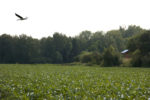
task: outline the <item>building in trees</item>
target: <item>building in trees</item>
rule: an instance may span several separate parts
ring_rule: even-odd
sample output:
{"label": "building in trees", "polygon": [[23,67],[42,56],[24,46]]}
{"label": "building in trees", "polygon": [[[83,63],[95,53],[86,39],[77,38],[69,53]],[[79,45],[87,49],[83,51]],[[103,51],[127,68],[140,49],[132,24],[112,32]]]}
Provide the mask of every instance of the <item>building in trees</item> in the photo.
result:
{"label": "building in trees", "polygon": [[129,55],[129,50],[127,49],[124,50],[120,53],[124,56],[123,57],[127,58],[131,57]]}

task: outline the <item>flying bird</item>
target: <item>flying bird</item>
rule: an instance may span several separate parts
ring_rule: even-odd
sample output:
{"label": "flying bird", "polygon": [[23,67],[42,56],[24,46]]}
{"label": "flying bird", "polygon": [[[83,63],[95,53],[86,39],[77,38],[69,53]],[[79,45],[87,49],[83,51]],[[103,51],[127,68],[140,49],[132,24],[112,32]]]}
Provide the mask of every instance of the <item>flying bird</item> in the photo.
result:
{"label": "flying bird", "polygon": [[15,14],[19,19],[17,20],[25,20],[29,18],[27,17],[23,17],[16,13]]}

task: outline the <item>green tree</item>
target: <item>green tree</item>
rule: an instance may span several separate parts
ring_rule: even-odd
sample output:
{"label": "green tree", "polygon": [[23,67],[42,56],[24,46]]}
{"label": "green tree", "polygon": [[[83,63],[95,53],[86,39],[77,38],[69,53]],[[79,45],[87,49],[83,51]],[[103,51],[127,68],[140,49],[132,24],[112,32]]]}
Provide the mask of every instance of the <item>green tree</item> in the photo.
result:
{"label": "green tree", "polygon": [[82,48],[80,44],[80,39],[76,38],[72,38],[72,42],[71,40],[72,44],[72,49],[70,55],[71,61],[74,61],[74,58],[78,55],[79,55],[82,50]]}
{"label": "green tree", "polygon": [[134,67],[140,67],[142,65],[142,61],[141,58],[142,60],[141,51],[138,49],[136,49],[132,54],[132,58],[131,62]]}
{"label": "green tree", "polygon": [[85,63],[91,64],[95,64],[99,65],[101,62],[101,56],[99,52],[91,52],[83,51],[78,57],[80,58],[78,58],[80,62]]}
{"label": "green tree", "polygon": [[56,51],[57,51],[61,54],[63,58],[63,62],[66,62],[64,63],[69,62],[70,62],[70,59],[69,58],[71,54],[72,46],[72,41],[71,40],[73,39],[66,37],[66,36],[59,33],[54,33],[53,38],[53,43],[55,50]]}
{"label": "green tree", "polygon": [[102,66],[117,66],[121,64],[121,59],[119,54],[111,45],[110,47],[104,50],[103,55],[103,59]]}
{"label": "green tree", "polygon": [[53,63],[63,63],[63,57],[61,53],[57,51],[56,50],[55,55],[53,59]]}
{"label": "green tree", "polygon": [[15,49],[15,62],[18,63],[36,63],[40,54],[39,45],[39,41],[36,39],[31,38],[33,37],[29,37],[23,34],[24,35],[21,35],[17,38],[16,43],[16,45],[14,45]]}
{"label": "green tree", "polygon": [[147,31],[142,34],[140,34],[131,38],[129,41],[128,46],[128,48],[132,55],[132,59],[131,62],[133,66],[148,66],[149,68],[150,64],[149,62],[150,60],[150,31]]}
{"label": "green tree", "polygon": [[125,42],[125,38],[124,40],[123,38],[120,31],[118,30],[111,30],[110,32],[109,30],[105,36],[105,40],[107,44],[107,48],[108,47],[112,45],[116,50],[120,51],[124,49],[125,49],[125,44],[126,46]]}
{"label": "green tree", "polygon": [[86,30],[87,31],[82,31],[79,36],[75,37],[78,39],[79,39],[80,44],[82,51],[88,50],[87,49],[89,46],[89,40],[91,39],[92,33],[91,32]]}
{"label": "green tree", "polygon": [[140,34],[146,31],[139,26],[134,25],[130,25],[127,30],[124,31],[122,35],[123,35],[124,38],[127,38],[135,35]]}
{"label": "green tree", "polygon": [[13,39],[10,35],[4,34],[0,36],[0,63],[13,63],[14,61],[14,50],[13,43],[14,43]]}
{"label": "green tree", "polygon": [[105,35],[104,37],[103,32],[99,31],[94,33],[92,34],[94,35],[92,35],[90,40],[89,41],[88,51],[92,51],[103,52],[103,51],[106,46]]}
{"label": "green tree", "polygon": [[55,50],[53,42],[53,38],[52,37],[48,37],[46,38],[42,38],[40,41],[40,60],[41,58],[40,62],[43,63],[52,63],[52,60],[55,55],[53,54],[55,54]]}

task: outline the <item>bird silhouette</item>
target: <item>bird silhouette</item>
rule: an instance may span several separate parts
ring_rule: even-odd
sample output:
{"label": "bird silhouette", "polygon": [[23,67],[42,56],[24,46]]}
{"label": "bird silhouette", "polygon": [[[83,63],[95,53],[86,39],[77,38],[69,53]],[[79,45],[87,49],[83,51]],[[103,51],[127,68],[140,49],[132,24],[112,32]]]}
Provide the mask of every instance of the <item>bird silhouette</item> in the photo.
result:
{"label": "bird silhouette", "polygon": [[15,14],[19,19],[17,20],[25,20],[29,18],[27,17],[23,17],[16,13]]}

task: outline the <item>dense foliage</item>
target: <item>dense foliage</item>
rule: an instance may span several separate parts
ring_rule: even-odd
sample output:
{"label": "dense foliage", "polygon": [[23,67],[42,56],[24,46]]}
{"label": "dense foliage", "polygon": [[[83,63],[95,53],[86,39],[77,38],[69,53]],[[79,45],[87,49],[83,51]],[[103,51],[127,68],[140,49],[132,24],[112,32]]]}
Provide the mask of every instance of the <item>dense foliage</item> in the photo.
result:
{"label": "dense foliage", "polygon": [[[40,39],[35,39],[31,37],[25,35],[15,36],[11,36],[6,34],[0,35],[0,63],[68,63],[73,62],[78,60],[76,58],[80,57],[78,61],[87,63],[96,64],[100,64],[106,66],[106,65],[111,66],[115,66],[120,64],[120,56],[118,55],[122,50],[126,49],[127,44],[130,37],[140,34],[141,34],[146,31],[138,26],[132,25],[127,28],[120,27],[118,30],[112,30],[105,33],[101,31],[96,31],[98,32],[93,33],[89,31],[85,31],[81,32],[78,36],[74,37],[67,37],[67,36],[57,32],[53,34],[53,37],[48,37]],[[134,51],[135,42],[131,42],[129,46],[134,48],[129,48],[132,51]],[[145,47],[141,47],[140,52],[146,52],[141,50],[145,49],[147,45],[142,45]],[[82,56],[83,54],[82,53],[84,52],[90,52],[89,54]],[[115,49],[113,51],[109,50],[108,50],[110,46]],[[144,59],[147,59],[147,56],[145,54]],[[145,41],[145,40],[141,38],[141,42]],[[134,40],[130,40],[130,41],[134,41],[137,39],[132,39]],[[112,56],[108,58],[107,55]],[[138,52],[133,53],[136,55]]]}
{"label": "dense foliage", "polygon": [[76,57],[76,61],[78,61],[84,63],[88,63],[90,65],[94,64],[99,65],[101,63],[102,59],[102,57],[100,53],[98,52],[89,52],[85,51],[83,52],[78,56]]}
{"label": "dense foliage", "polygon": [[0,100],[38,100],[36,99],[45,100],[148,100],[149,97],[150,99],[150,69],[148,68],[116,68],[118,67],[109,68],[93,67],[77,66],[71,67],[73,66],[51,65],[33,65],[23,65],[13,64],[15,65],[8,64],[10,65],[4,64],[6,65],[0,65],[0,71],[1,69],[0,78]]}
{"label": "dense foliage", "polygon": [[110,47],[104,50],[103,57],[102,65],[105,66],[119,66],[121,64],[121,60],[120,53],[116,52],[112,46],[110,46]]}
{"label": "dense foliage", "polygon": [[144,32],[144,33],[131,38],[129,41],[128,46],[129,49],[132,54],[132,60],[131,62],[133,66],[142,66],[149,67],[150,65],[150,31],[148,31]]}

